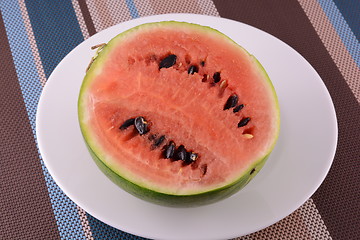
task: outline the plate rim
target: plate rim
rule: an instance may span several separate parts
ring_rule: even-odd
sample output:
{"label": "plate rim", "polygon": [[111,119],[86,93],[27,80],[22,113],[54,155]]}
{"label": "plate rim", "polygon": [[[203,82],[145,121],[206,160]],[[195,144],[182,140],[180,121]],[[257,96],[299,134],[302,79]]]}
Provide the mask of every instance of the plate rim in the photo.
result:
{"label": "plate rim", "polygon": [[[161,17],[168,18],[174,17],[177,18],[188,17],[192,17],[195,19],[199,17],[218,19],[234,22],[238,24],[242,24],[246,26],[254,29],[270,36],[283,44],[300,56],[316,73],[326,91],[330,101],[335,122],[334,129],[334,148],[332,152],[331,160],[324,172],[322,179],[310,192],[309,196],[305,197],[298,202],[296,208],[290,211],[285,213],[273,222],[257,229],[241,235],[242,236],[258,231],[276,223],[290,214],[303,205],[314,193],[318,189],[325,179],[332,165],[337,148],[338,138],[338,126],[336,112],[331,96],[324,82],[316,71],[312,66],[302,55],[289,45],[278,38],[262,30],[248,24],[225,18],[205,15],[184,13],[176,13],[172,14],[164,14],[148,16],[127,21],[114,25],[95,34],[78,45],[64,57],[54,70],[49,77],[47,82],[43,89],[39,100],[38,109],[36,116],[36,132],[38,143],[38,147],[46,167],[56,183],[73,202],[95,217],[107,224],[119,230],[119,228],[106,219],[96,216],[91,209],[88,209],[83,202],[78,199],[67,192],[59,179],[57,179],[56,174],[53,174],[54,171],[45,156],[46,156],[44,149],[42,149],[42,137],[39,137],[38,132],[43,131],[39,129],[41,119],[41,107],[44,100],[44,92],[50,87],[46,87],[52,82],[54,72],[56,72],[60,65],[82,44],[91,38],[101,35],[105,31],[110,31],[121,25],[125,25],[130,22],[142,22],[139,24],[150,22],[155,22],[150,19]],[[120,229],[129,233],[140,236],[154,238],[154,235],[148,235],[134,231],[131,229]],[[239,235],[228,235],[227,238],[235,237],[239,237]],[[181,21],[180,19],[175,21]],[[281,129],[280,134],[281,136]]]}

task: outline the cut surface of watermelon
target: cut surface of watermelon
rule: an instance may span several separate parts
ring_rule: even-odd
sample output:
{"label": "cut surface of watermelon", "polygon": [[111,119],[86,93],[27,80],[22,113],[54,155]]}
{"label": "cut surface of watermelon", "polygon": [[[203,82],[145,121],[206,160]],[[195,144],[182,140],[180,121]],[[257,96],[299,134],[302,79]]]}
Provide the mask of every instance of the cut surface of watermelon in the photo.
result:
{"label": "cut surface of watermelon", "polygon": [[207,204],[228,197],[246,185],[262,167],[275,145],[279,132],[280,115],[276,94],[271,82],[261,64],[251,55],[226,36],[211,28],[189,23],[169,21],[141,25],[120,34],[99,49],[85,76],[79,96],[78,109],[80,126],[86,143],[93,158],[101,170],[113,181],[127,191],[139,197],[156,203],[175,206]]}

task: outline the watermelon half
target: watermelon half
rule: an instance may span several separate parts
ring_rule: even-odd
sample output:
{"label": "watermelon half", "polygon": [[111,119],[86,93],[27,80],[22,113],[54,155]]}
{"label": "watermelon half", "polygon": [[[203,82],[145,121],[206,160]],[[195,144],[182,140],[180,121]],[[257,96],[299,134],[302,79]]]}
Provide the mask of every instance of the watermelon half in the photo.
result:
{"label": "watermelon half", "polygon": [[275,145],[279,132],[280,118],[277,97],[269,77],[257,59],[225,35],[212,28],[183,22],[168,21],[144,24],[121,33],[106,44],[100,46],[88,69],[81,88],[78,103],[78,111],[81,130],[89,151],[99,168],[115,183],[128,192],[140,198],[159,204],[171,206],[193,206],[211,203],[230,196],[242,188],[259,172]]}

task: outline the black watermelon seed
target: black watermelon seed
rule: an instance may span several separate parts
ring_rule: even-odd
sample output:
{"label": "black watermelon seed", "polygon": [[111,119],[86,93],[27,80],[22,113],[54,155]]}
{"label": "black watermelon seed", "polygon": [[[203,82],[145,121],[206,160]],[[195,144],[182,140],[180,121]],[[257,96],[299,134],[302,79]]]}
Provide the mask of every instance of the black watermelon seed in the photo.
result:
{"label": "black watermelon seed", "polygon": [[120,130],[124,130],[128,128],[129,126],[134,125],[135,119],[136,118],[131,118],[127,120],[119,127]]}
{"label": "black watermelon seed", "polygon": [[180,145],[177,149],[175,155],[175,160],[180,160],[185,161],[186,159],[187,152],[186,151],[185,147],[182,145]]}
{"label": "black watermelon seed", "polygon": [[139,133],[140,135],[144,135],[145,134],[149,131],[148,127],[148,123],[147,122],[144,118],[140,116],[140,117],[135,118],[135,119],[134,123],[135,127]]}
{"label": "black watermelon seed", "polygon": [[238,102],[238,96],[235,94],[234,94],[230,96],[224,106],[223,110],[226,110],[236,106]]}
{"label": "black watermelon seed", "polygon": [[168,145],[165,146],[164,155],[165,158],[168,159],[172,158],[174,156],[175,148],[175,143],[172,141],[170,141]]}
{"label": "black watermelon seed", "polygon": [[152,149],[154,149],[158,147],[164,142],[165,138],[165,136],[163,135],[161,136],[157,139],[155,141],[153,145],[152,144]]}
{"label": "black watermelon seed", "polygon": [[196,161],[198,157],[198,154],[197,154],[193,152],[187,152],[186,157],[185,163],[186,162],[188,164],[189,164]]}
{"label": "black watermelon seed", "polygon": [[172,54],[173,55],[170,55],[165,58],[161,61],[159,65],[159,69],[164,68],[169,68],[175,64],[176,62],[177,56]]}
{"label": "black watermelon seed", "polygon": [[215,72],[213,76],[214,82],[217,83],[221,80],[220,72]]}
{"label": "black watermelon seed", "polygon": [[197,74],[198,70],[198,67],[194,65],[191,65],[188,70],[188,74],[194,74],[196,72]]}
{"label": "black watermelon seed", "polygon": [[245,105],[241,104],[237,106],[233,109],[233,111],[234,113],[239,112],[244,106]]}
{"label": "black watermelon seed", "polygon": [[255,168],[253,168],[250,173],[251,176],[255,171]]}
{"label": "black watermelon seed", "polygon": [[238,124],[238,127],[242,127],[247,125],[250,120],[250,119],[251,118],[247,117],[242,119],[241,120]]}
{"label": "black watermelon seed", "polygon": [[201,66],[205,66],[205,61],[201,61],[200,64]]}

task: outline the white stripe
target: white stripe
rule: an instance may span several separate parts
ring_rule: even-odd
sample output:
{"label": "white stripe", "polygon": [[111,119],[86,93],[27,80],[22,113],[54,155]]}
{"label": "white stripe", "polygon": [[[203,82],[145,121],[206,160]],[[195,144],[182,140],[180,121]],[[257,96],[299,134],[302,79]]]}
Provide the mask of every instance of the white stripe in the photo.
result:
{"label": "white stripe", "polygon": [[96,30],[98,32],[109,27],[115,24],[132,19],[131,18],[129,11],[126,5],[125,0],[105,0],[103,1],[97,0],[87,2],[88,8]]}
{"label": "white stripe", "polygon": [[24,0],[18,0],[19,5],[20,7],[21,13],[26,30],[29,41],[29,42],[34,59],[34,60],[39,77],[42,86],[44,86],[47,80],[45,74],[44,70],[42,66],[42,62],[40,56],[34,35],[31,24],[26,7]]}
{"label": "white stripe", "polygon": [[85,40],[89,38],[89,33],[84,19],[79,5],[78,0],[72,0],[72,3],[77,19],[80,26],[80,29]]}
{"label": "white stripe", "polygon": [[77,207],[83,229],[85,236],[87,240],[92,240],[95,238],[93,238],[89,223],[87,218],[86,213],[83,209],[78,206]]}
{"label": "white stripe", "polygon": [[152,7],[151,2],[148,0],[134,0],[134,3],[137,8],[138,12],[141,17],[154,15],[156,14],[153,8]]}
{"label": "white stripe", "polygon": [[[79,4],[77,0],[72,0],[72,4],[75,11],[76,16],[79,23],[82,34],[85,40],[89,38],[90,36],[83,17]],[[81,223],[82,228],[85,236],[87,240],[92,240],[95,238],[93,238],[89,223],[87,217],[86,212],[81,208],[77,205],[77,208]]]}
{"label": "white stripe", "polygon": [[[108,24],[114,25],[125,21],[131,20],[132,18],[131,16],[128,8],[125,1],[123,0],[107,0],[103,2],[105,3],[106,2],[108,10],[111,15],[113,22]],[[108,26],[103,26],[106,27],[110,27]]]}
{"label": "white stripe", "polygon": [[197,0],[198,2],[198,4],[202,11],[202,14],[206,15],[217,16],[215,17],[220,17],[220,16],[219,12],[218,12],[216,7],[212,0]]}
{"label": "white stripe", "polygon": [[282,220],[272,225],[265,229],[261,230],[257,232],[243,237],[237,238],[234,240],[242,240],[265,239],[332,239],[329,232],[326,227],[317,208],[312,199],[308,199],[301,207],[291,214]]}

